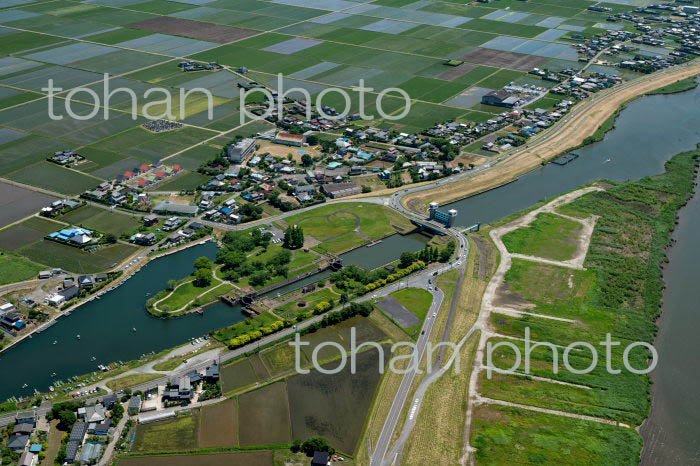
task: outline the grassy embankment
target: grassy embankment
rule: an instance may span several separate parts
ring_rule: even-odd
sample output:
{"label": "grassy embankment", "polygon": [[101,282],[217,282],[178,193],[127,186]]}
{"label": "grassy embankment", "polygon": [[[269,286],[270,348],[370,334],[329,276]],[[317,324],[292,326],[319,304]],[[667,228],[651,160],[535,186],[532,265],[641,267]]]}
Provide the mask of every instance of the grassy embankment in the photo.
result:
{"label": "grassy embankment", "polygon": [[[652,342],[656,331],[655,321],[659,313],[663,287],[661,268],[679,210],[691,196],[699,150],[676,155],[666,166],[666,173],[633,182],[609,183],[604,192],[591,193],[560,209],[562,213],[580,217],[599,216],[583,270],[573,270],[525,261],[515,260],[506,275],[507,295],[534,305],[529,311],[574,321],[566,321],[499,315],[490,321],[496,333],[522,339],[526,327],[530,329],[532,340],[566,346],[575,341],[591,342],[595,346],[609,334],[622,345],[612,350],[611,367],[623,370],[619,375],[609,374],[605,366],[605,349],[598,346],[599,362],[590,374],[579,375],[563,369],[553,373],[551,349],[540,348],[533,350],[531,374],[542,379],[523,376],[503,375],[480,379],[480,393],[485,397],[621,422],[633,427],[641,424],[648,414],[651,401],[649,376],[630,374],[623,368],[622,349],[635,341]],[[633,429],[493,405],[483,405],[475,410],[471,444],[477,448],[477,465],[509,464],[597,464],[634,465],[638,463],[642,439]],[[570,353],[570,363],[576,370],[591,366],[593,357],[587,349]],[[494,350],[495,365],[508,368],[515,359],[511,349]],[[644,368],[648,363],[648,351],[638,348],[629,354],[631,367]],[[509,340],[525,352],[521,342]],[[551,383],[547,379],[565,383]]]}

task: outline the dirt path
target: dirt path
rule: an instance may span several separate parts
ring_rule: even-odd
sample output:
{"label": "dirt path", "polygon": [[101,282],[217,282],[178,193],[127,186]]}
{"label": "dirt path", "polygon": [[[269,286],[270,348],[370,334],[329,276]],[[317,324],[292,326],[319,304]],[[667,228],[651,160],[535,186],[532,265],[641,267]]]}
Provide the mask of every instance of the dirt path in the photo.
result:
{"label": "dirt path", "polygon": [[477,395],[474,401],[477,404],[492,404],[511,407],[548,414],[571,418],[576,419],[596,422],[610,425],[626,427],[629,428],[629,425],[606,419],[560,411],[515,403],[505,401],[486,398]]}
{"label": "dirt path", "polygon": [[[489,323],[492,313],[504,313],[510,315],[530,315],[534,317],[565,321],[570,320],[551,316],[546,316],[513,309],[508,309],[494,304],[498,297],[500,288],[504,286],[506,273],[512,267],[512,257],[519,257],[543,263],[563,266],[578,269],[582,269],[594,227],[596,218],[582,219],[566,217],[583,225],[583,229],[580,234],[575,257],[567,261],[558,262],[537,257],[517,255],[509,252],[502,240],[503,236],[513,231],[530,225],[540,213],[546,212],[558,215],[556,209],[577,199],[585,194],[603,190],[598,187],[588,187],[565,194],[534,210],[506,224],[491,230],[489,234],[500,254],[500,262],[484,293],[477,323],[482,328],[489,329]],[[467,443],[465,453],[460,462],[463,466],[468,464],[469,459],[474,450],[469,444],[470,432],[474,406],[480,403],[490,402],[553,414],[608,423],[618,425],[616,422],[568,413],[532,407],[483,398],[478,392],[477,386],[480,372],[484,367],[484,352],[488,339],[497,335],[488,331],[482,331],[474,362],[474,369],[469,380],[466,435]]]}
{"label": "dirt path", "polygon": [[430,189],[407,195],[401,200],[404,206],[416,212],[423,212],[429,202],[434,201],[442,204],[473,195],[506,183],[535,168],[544,161],[554,158],[566,150],[579,146],[587,137],[592,136],[605,121],[610,117],[625,103],[639,96],[682,79],[700,74],[700,61],[697,60],[688,64],[675,67],[602,91],[589,100],[580,101],[571,112],[550,129],[531,139],[529,143],[512,151],[503,162],[483,170],[474,176],[466,176],[453,183],[446,183],[434,189]]}

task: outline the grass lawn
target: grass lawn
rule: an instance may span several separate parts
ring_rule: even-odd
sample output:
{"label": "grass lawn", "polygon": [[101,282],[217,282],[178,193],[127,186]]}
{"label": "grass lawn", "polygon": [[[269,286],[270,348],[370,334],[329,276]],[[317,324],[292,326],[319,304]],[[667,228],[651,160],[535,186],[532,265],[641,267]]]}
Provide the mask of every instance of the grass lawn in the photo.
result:
{"label": "grass lawn", "polygon": [[359,231],[375,241],[396,231],[393,225],[397,226],[401,229],[414,229],[409,220],[390,209],[383,206],[358,202],[357,204],[334,204],[323,206],[313,210],[295,215],[286,219],[286,223],[300,225],[306,234],[314,237],[320,241],[324,241],[355,230],[359,226]]}
{"label": "grass lawn", "polygon": [[38,274],[44,267],[25,258],[11,253],[0,251],[0,285],[24,281],[36,278]]}
{"label": "grass lawn", "polygon": [[557,260],[567,260],[573,257],[577,249],[577,241],[582,229],[578,222],[547,212],[538,214],[536,219],[528,226],[506,234],[503,238],[503,242],[510,252],[523,254]]}
{"label": "grass lawn", "polygon": [[[293,319],[298,314],[302,312],[311,311],[319,303],[325,301],[329,302],[333,299],[336,303],[340,297],[340,295],[336,293],[330,288],[323,288],[308,294],[304,295],[275,309],[276,314],[289,319]],[[302,302],[306,304],[303,307],[298,305]]]}
{"label": "grass lawn", "polygon": [[421,323],[413,327],[406,329],[411,335],[420,328],[430,308],[433,299],[431,293],[426,290],[417,288],[405,288],[389,294],[402,305],[409,310],[420,319]]}
{"label": "grass lawn", "polygon": [[162,375],[156,374],[150,374],[144,373],[142,374],[133,374],[122,377],[106,382],[105,385],[109,388],[114,391],[118,391],[123,389],[129,387],[137,385],[148,382],[155,379],[162,377]]}
{"label": "grass lawn", "polygon": [[190,450],[198,447],[198,434],[199,420],[197,414],[191,414],[164,421],[138,425],[136,435],[132,450],[137,452],[156,451]]}
{"label": "grass lawn", "polygon": [[[203,293],[217,285],[219,283],[213,281],[208,287],[199,287],[194,285],[193,281],[188,281],[177,286],[170,296],[157,304],[158,309],[168,312],[178,310]],[[190,276],[185,280],[190,280]]]}
{"label": "grass lawn", "polygon": [[339,237],[324,242],[312,248],[313,250],[321,253],[326,252],[334,254],[339,254],[362,245],[367,242],[355,232],[351,231]]}

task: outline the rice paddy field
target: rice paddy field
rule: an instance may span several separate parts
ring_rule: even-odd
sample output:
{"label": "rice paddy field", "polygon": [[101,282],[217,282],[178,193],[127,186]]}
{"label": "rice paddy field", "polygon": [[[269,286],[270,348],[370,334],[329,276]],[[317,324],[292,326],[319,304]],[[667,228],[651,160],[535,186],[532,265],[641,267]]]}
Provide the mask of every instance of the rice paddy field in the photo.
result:
{"label": "rice paddy field", "polygon": [[[50,197],[74,196],[145,162],[181,163],[185,171],[157,188],[177,191],[194,189],[206,179],[195,171],[200,163],[215,156],[227,141],[270,129],[270,123],[242,120],[239,85],[252,80],[280,90],[296,87],[295,96],[308,94],[313,100],[332,87],[349,91],[351,113],[362,109],[374,118],[369,125],[416,133],[444,120],[485,121],[503,109],[480,105],[481,96],[510,83],[533,83],[527,73],[533,66],[556,69],[580,67],[571,35],[608,31],[607,14],[589,11],[592,0],[505,0],[479,5],[429,0],[316,1],[312,0],[60,0],[52,1],[0,0],[0,178],[24,185],[47,198],[29,195],[10,210],[3,209],[0,225],[18,221]],[[131,254],[131,248],[121,243],[86,256],[80,251],[60,248],[30,234],[25,238],[16,233],[27,226],[20,224],[0,234],[12,240],[2,246],[41,263],[49,262],[75,271],[89,271],[109,265]],[[377,240],[395,220],[383,214],[371,218],[354,211],[323,218],[298,218],[311,235],[325,242],[325,251],[338,252],[357,246],[367,237]],[[86,162],[69,169],[46,161],[54,151],[72,148],[85,156]],[[159,134],[142,128],[148,116],[184,121],[185,127]],[[184,72],[178,65],[182,60],[215,61],[227,68],[216,71]],[[330,92],[322,103],[342,110],[346,103],[340,95]],[[117,232],[125,229],[96,216],[94,227]],[[609,5],[615,12],[629,10],[645,1]],[[371,89],[363,99],[353,89],[362,80]],[[409,95],[410,108],[400,120],[408,103],[392,88],[402,89]],[[161,99],[166,91],[175,97],[169,106]],[[50,80],[56,96],[48,99]]]}
{"label": "rice paddy field", "polygon": [[[0,6],[0,175],[65,195],[115,176],[131,165],[175,155],[192,169],[197,162],[217,152],[206,144],[195,150],[195,145],[220,135],[253,134],[265,128],[241,126],[238,84],[250,79],[278,88],[277,73],[284,74],[283,86],[302,88],[314,99],[330,86],[350,89],[361,81],[373,89],[363,101],[351,90],[350,109],[376,115],[372,124],[413,133],[448,119],[484,121],[500,109],[480,106],[480,95],[512,82],[529,83],[526,73],[534,66],[555,68],[578,67],[576,51],[567,41],[572,33],[603,32],[611,26],[605,22],[607,14],[587,10],[590,0],[534,0],[527,2],[509,0],[477,5],[427,0],[377,0],[366,2],[335,0],[321,3],[310,0],[200,0],[183,2],[159,0],[62,0],[58,1],[6,0]],[[99,101],[96,116],[84,120],[70,119],[64,98],[67,91],[80,86],[92,89],[101,99],[107,86],[108,102]],[[94,159],[79,170],[93,176],[83,176],[40,164],[50,152],[66,148],[87,150]],[[167,114],[192,126],[173,134],[141,134],[144,114]],[[247,76],[229,71],[183,73],[176,64],[184,58],[248,68]],[[143,94],[155,85],[178,95],[180,91],[193,91],[182,101],[176,98],[170,108]],[[71,110],[81,116],[90,115],[95,105],[93,96],[84,91],[73,94]],[[402,112],[407,102],[395,92],[389,92],[378,102],[378,93],[394,87],[405,90],[411,98],[411,110],[400,120],[379,117],[379,107],[390,117]],[[50,78],[64,92],[52,102],[57,120],[49,117],[46,87]],[[332,93],[325,96],[324,104],[344,108],[344,98]],[[616,13],[644,3],[609,4]],[[192,90],[202,87],[211,90],[212,99]],[[463,64],[448,66],[449,59]]]}

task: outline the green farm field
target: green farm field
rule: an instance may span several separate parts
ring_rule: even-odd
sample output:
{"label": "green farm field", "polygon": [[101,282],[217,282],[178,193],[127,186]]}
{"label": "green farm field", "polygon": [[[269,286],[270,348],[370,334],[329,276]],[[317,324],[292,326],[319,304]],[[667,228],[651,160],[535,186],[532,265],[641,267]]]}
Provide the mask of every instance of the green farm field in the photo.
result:
{"label": "green farm field", "polygon": [[81,226],[90,229],[105,233],[111,233],[118,236],[125,232],[133,230],[139,227],[142,223],[139,216],[124,214],[111,210],[90,205],[86,205],[59,217],[58,220],[74,225]]}

